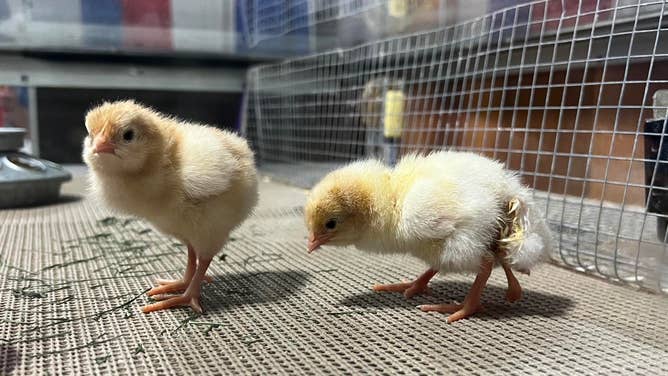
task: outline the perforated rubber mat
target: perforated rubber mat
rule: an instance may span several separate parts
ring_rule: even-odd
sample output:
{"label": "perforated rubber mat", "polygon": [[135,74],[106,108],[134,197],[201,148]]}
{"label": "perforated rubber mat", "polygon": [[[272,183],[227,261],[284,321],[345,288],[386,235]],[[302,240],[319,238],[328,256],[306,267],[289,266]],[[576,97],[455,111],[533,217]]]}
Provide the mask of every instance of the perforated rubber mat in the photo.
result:
{"label": "perforated rubber mat", "polygon": [[496,269],[484,295],[485,311],[473,318],[448,325],[443,315],[422,313],[414,307],[420,303],[463,301],[473,276],[446,275],[434,280],[432,296],[406,300],[401,295],[372,293],[369,287],[376,282],[390,282],[415,277],[425,267],[413,259],[365,255],[350,249],[326,248],[307,256],[301,208],[304,191],[265,181],[262,185],[262,201],[254,217],[233,235],[233,239],[211,266],[214,281],[203,288],[205,313],[197,317],[185,308],[143,315],[139,308],[150,301],[144,294],[156,277],[179,277],[186,258],[184,247],[152,231],[141,221],[112,217],[89,200],[75,200],[40,208],[0,211],[0,373],[20,375],[49,374],[274,374],[295,373],[318,374],[535,374],[540,373],[595,374],[668,374],[668,299],[548,265],[533,270],[531,276],[518,276],[524,288],[524,299],[512,305],[505,302],[504,274]]}

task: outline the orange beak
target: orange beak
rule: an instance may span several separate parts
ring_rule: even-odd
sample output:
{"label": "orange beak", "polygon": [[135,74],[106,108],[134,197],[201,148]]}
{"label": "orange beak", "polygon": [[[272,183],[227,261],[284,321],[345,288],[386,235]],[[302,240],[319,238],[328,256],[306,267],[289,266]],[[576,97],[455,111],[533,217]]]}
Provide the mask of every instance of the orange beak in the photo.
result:
{"label": "orange beak", "polygon": [[317,235],[313,234],[310,234],[309,236],[307,249],[309,254],[316,250],[321,246],[327,243],[331,239],[332,235],[333,234],[326,233],[324,234]]}
{"label": "orange beak", "polygon": [[98,154],[102,153],[106,153],[115,154],[115,147],[113,143],[109,140],[105,138],[101,139],[99,139],[95,141],[94,145],[93,152]]}

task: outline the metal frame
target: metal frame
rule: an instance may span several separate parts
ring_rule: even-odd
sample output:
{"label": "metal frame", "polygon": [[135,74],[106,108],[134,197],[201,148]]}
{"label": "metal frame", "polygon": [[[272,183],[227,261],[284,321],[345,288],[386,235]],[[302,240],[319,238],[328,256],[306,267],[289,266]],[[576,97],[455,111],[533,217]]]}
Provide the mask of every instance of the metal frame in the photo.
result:
{"label": "metal frame", "polygon": [[198,67],[170,66],[166,65],[158,66],[128,63],[111,63],[80,61],[68,61],[40,59],[12,54],[0,55],[0,84],[24,86],[44,87],[93,88],[124,89],[152,89],[189,91],[242,92],[246,69],[229,67],[222,68],[216,67]]}

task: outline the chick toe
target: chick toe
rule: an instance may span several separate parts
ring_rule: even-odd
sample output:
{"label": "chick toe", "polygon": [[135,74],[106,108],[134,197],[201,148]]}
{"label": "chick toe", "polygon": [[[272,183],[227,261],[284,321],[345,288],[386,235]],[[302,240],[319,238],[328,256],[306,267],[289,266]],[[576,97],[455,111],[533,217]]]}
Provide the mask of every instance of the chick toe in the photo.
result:
{"label": "chick toe", "polygon": [[200,302],[200,296],[191,296],[191,294],[184,294],[178,296],[172,297],[146,306],[142,308],[142,313],[148,313],[157,311],[167,309],[178,307],[188,307],[188,306],[198,313],[202,313],[203,311]]}

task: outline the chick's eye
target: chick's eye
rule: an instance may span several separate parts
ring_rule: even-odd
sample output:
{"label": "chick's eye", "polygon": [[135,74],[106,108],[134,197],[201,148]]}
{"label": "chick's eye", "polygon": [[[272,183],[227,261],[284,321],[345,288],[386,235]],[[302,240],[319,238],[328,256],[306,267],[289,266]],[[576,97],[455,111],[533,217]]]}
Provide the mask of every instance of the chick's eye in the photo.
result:
{"label": "chick's eye", "polygon": [[125,131],[122,136],[123,138],[123,140],[128,141],[128,142],[133,140],[134,136],[134,131],[130,129]]}
{"label": "chick's eye", "polygon": [[326,228],[331,230],[335,228],[337,224],[336,220],[332,219],[329,219],[325,224],[325,226]]}

